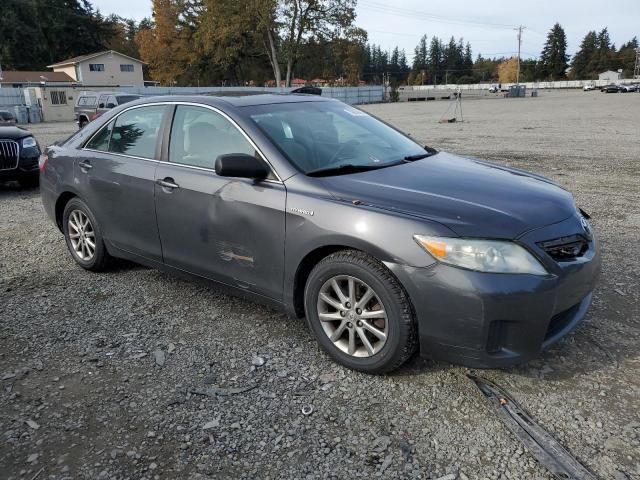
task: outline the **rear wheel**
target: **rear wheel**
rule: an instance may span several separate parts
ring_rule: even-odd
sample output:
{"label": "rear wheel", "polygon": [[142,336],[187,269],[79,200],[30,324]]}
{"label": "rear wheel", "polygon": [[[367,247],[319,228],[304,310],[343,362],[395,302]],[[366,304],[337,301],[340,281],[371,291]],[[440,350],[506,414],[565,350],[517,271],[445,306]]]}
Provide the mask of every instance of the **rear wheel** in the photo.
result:
{"label": "rear wheel", "polygon": [[102,236],[101,230],[95,217],[87,205],[81,199],[74,198],[69,201],[65,207],[63,215],[63,231],[68,248],[75,261],[84,269],[97,272],[106,269],[109,263],[111,258],[105,247]]}
{"label": "rear wheel", "polygon": [[383,373],[396,369],[416,351],[416,332],[411,306],[405,292],[385,266],[370,256],[362,252],[347,250],[330,255],[317,264],[309,276],[305,291],[305,308],[307,321],[318,342],[333,359],[349,368],[369,373]]}
{"label": "rear wheel", "polygon": [[79,122],[79,128],[81,129],[83,128],[89,123],[87,119],[85,118],[81,118]]}

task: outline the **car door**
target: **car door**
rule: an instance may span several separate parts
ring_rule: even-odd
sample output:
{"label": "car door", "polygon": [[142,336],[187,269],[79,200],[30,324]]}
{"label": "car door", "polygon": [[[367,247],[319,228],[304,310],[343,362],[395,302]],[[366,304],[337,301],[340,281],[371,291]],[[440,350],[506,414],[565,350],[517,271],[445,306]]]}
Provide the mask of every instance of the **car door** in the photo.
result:
{"label": "car door", "polygon": [[81,150],[74,169],[80,194],[94,212],[108,243],[122,250],[160,262],[162,258],[159,236],[157,229],[154,198],[155,171],[159,155],[159,135],[167,105],[150,105],[131,108],[122,113],[96,133]]}
{"label": "car door", "polygon": [[239,287],[277,300],[281,299],[283,277],[286,191],[284,185],[273,174],[265,180],[218,177],[214,170],[214,162],[218,155],[229,153],[244,153],[255,155],[265,161],[254,145],[226,115],[206,107],[178,104],[174,114],[167,152],[169,160],[158,165],[156,172],[156,210],[164,260],[167,265],[205,277]]}

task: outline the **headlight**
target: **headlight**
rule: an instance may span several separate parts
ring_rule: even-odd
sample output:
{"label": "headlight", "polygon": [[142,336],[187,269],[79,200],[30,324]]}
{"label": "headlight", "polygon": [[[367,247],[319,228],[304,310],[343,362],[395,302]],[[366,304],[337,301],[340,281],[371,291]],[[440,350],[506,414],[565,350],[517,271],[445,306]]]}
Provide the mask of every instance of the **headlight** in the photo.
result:
{"label": "headlight", "polygon": [[31,137],[27,137],[22,140],[22,144],[23,148],[35,147],[37,144],[35,138],[30,136]]}
{"label": "headlight", "polygon": [[414,235],[415,241],[436,259],[441,262],[455,266],[483,272],[544,275],[548,274],[545,268],[526,250],[513,242],[505,241],[482,240]]}

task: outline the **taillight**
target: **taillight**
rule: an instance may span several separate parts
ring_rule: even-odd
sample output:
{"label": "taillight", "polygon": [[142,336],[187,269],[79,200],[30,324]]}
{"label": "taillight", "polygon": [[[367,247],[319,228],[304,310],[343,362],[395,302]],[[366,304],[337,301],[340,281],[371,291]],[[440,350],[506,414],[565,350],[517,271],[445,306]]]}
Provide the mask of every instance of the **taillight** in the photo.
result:
{"label": "taillight", "polygon": [[47,153],[43,152],[40,156],[38,162],[40,171],[42,172],[46,169],[48,162],[49,157],[48,157]]}
{"label": "taillight", "polygon": [[96,114],[91,114],[89,117],[89,121],[92,121],[96,119],[98,115]]}

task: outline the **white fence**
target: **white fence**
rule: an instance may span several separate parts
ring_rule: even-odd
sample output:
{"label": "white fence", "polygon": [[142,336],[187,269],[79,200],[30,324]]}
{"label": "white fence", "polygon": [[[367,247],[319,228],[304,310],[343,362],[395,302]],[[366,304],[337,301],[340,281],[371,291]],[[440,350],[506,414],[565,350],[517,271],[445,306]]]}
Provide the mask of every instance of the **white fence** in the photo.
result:
{"label": "white fence", "polygon": [[[254,87],[122,87],[117,90],[146,96],[165,95],[185,95],[214,94],[237,95],[263,93],[286,93],[290,92],[296,88]],[[335,98],[346,103],[353,104],[378,103],[384,100],[384,86],[366,86],[364,87],[322,87],[322,97]]]}
{"label": "white fence", "polygon": [[[627,84],[638,83],[639,80],[629,79],[624,79],[615,81],[603,80],[584,80],[562,81],[534,82],[521,82],[520,85],[524,85],[527,89],[562,89],[581,88],[587,85],[593,85],[600,87],[611,83],[622,84]],[[424,85],[419,85],[399,87],[399,91],[408,90],[430,90],[434,89],[441,90],[487,90],[492,85],[486,83],[482,84],[460,84]],[[502,88],[507,89],[516,83],[502,83]]]}

